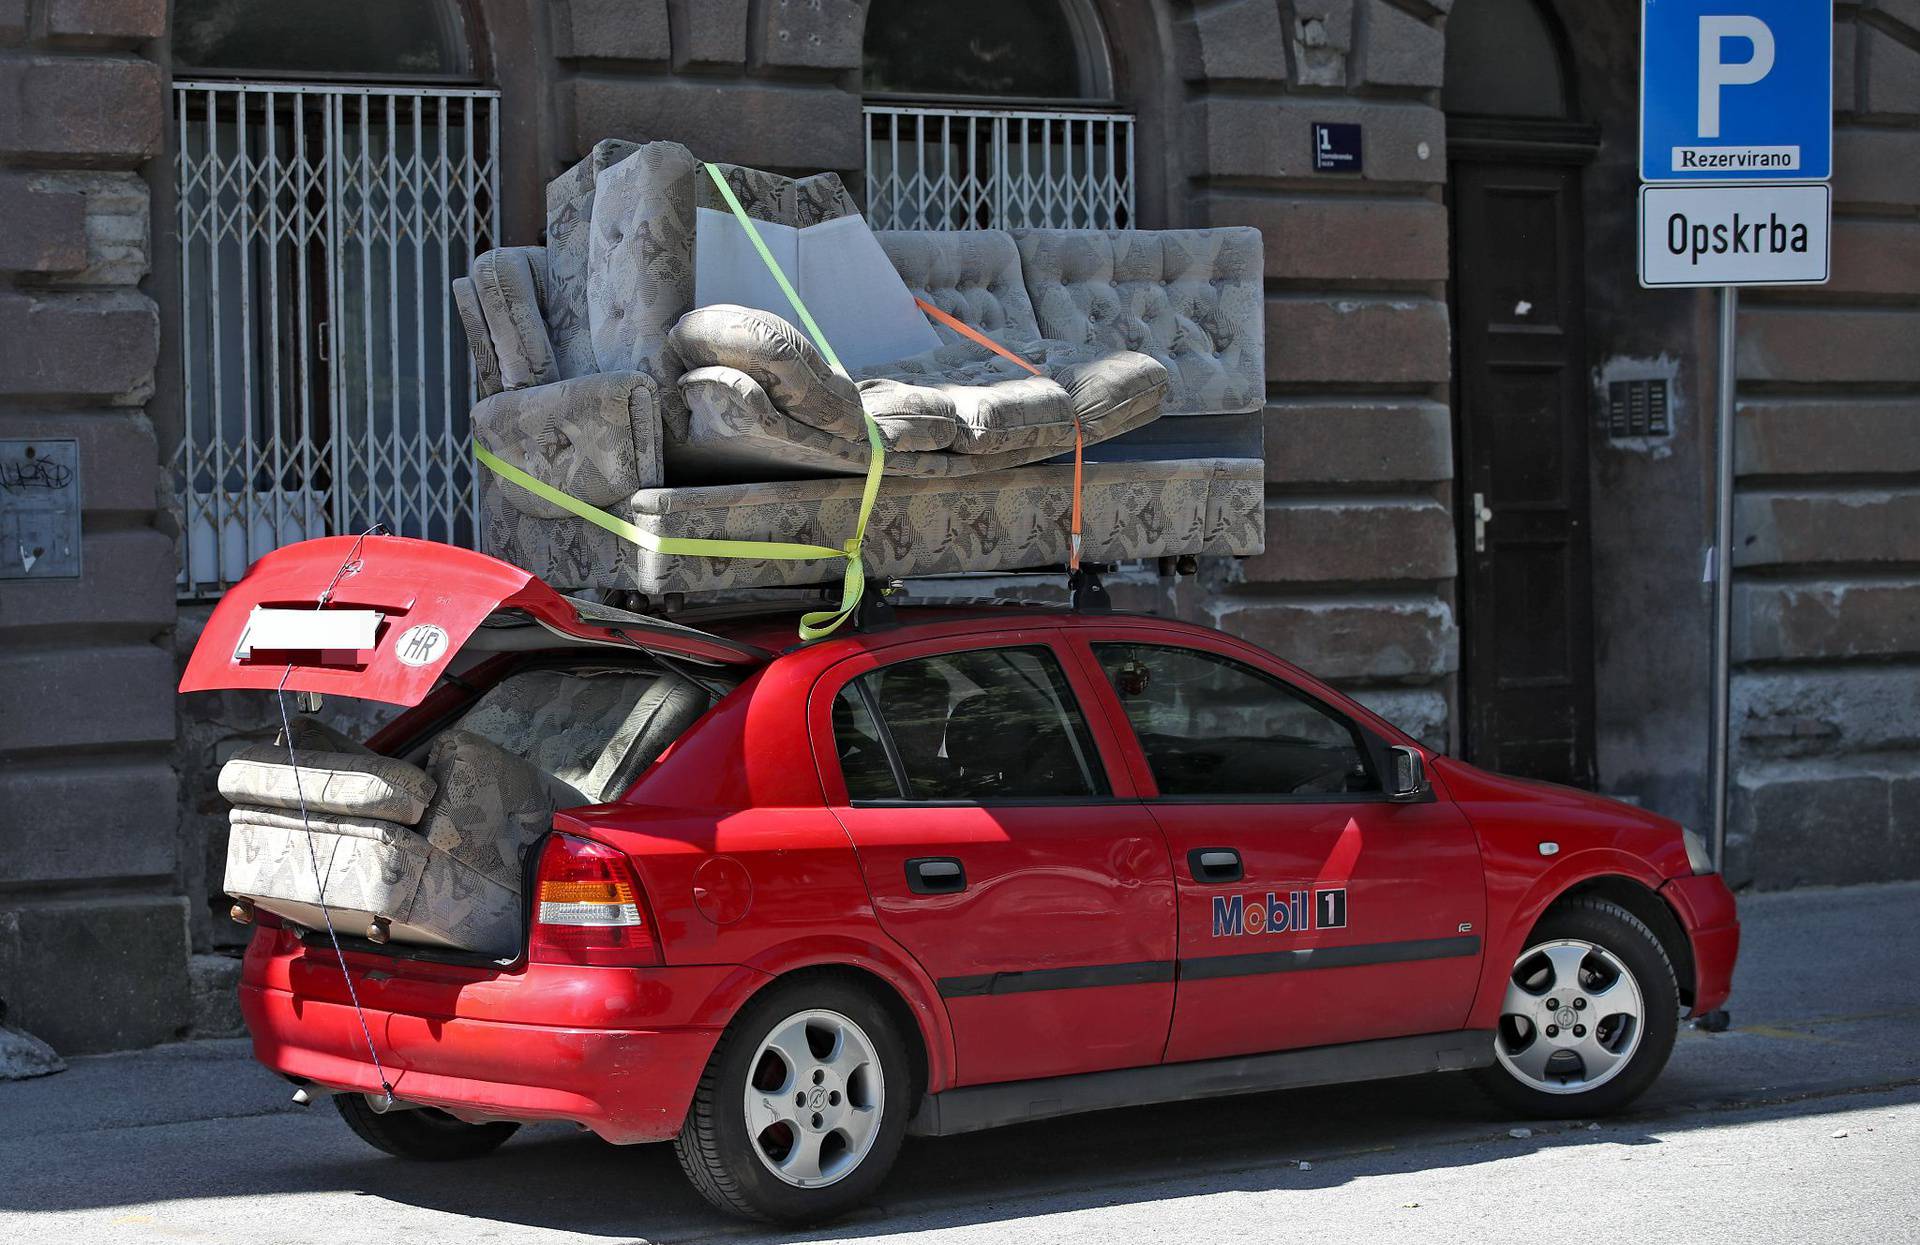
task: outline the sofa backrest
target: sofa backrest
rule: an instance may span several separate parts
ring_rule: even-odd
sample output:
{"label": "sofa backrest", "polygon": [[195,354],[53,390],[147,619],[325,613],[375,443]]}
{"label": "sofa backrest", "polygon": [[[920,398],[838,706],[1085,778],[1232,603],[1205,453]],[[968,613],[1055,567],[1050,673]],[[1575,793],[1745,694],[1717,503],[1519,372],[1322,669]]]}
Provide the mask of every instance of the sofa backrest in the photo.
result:
{"label": "sofa backrest", "polygon": [[638,144],[609,138],[597,143],[588,155],[548,184],[546,196],[548,278],[544,310],[562,379],[596,372],[589,328],[587,282],[589,238],[598,173],[638,151]]}
{"label": "sofa backrest", "polygon": [[[874,233],[911,293],[1006,345],[1016,345],[1043,337],[1022,273],[1020,255],[1012,234],[1002,230],[932,231],[888,230]],[[959,341],[960,335],[938,322],[933,326],[944,342]]]}
{"label": "sofa backrest", "polygon": [[1023,276],[1044,337],[1148,354],[1166,366],[1172,379],[1164,407],[1165,414],[1239,414],[1259,411],[1265,402],[1263,253],[1259,231],[1248,227],[1137,231],[1015,230]]}

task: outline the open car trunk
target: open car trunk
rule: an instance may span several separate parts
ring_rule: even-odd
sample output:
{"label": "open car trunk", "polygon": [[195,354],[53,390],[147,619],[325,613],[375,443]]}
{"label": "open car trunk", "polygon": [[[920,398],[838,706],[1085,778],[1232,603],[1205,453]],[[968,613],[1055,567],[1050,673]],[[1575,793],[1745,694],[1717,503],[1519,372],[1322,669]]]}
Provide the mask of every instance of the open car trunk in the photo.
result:
{"label": "open car trunk", "polygon": [[221,769],[219,789],[233,804],[225,889],[238,900],[296,925],[379,942],[513,958],[525,944],[523,884],[529,851],[550,828],[555,810],[613,800],[712,704],[716,691],[768,657],[763,650],[678,625],[562,596],[525,571],[471,551],[399,537],[364,537],[306,541],[263,557],[216,607],[188,664],[181,691],[246,688],[341,695],[412,707],[433,696],[432,704],[380,734],[394,744],[378,752],[286,707],[290,726],[272,743],[243,748]]}

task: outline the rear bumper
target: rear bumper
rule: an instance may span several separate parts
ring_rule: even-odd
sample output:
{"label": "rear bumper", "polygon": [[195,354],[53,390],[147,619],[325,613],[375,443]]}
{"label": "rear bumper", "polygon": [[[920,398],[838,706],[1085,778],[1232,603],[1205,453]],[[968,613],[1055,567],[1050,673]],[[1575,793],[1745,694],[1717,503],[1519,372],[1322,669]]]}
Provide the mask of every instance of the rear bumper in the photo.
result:
{"label": "rear bumper", "polygon": [[1720,1009],[1729,999],[1740,940],[1740,929],[1733,895],[1717,873],[1673,879],[1659,891],[1680,919],[1692,947],[1694,963],[1693,1015]]}
{"label": "rear bumper", "polygon": [[[719,1030],[570,1030],[367,1011],[368,1027],[396,1099],[443,1109],[466,1120],[565,1121],[581,1124],[613,1143],[667,1140],[679,1132],[699,1077],[718,1037]],[[242,986],[241,1003],[258,1061],[275,1071],[332,1089],[379,1094],[381,1085],[351,1006],[298,1000],[289,993]]]}
{"label": "rear bumper", "polygon": [[239,997],[257,1059],[270,1069],[335,1091],[381,1092],[381,1078],[368,1052],[368,1035],[396,1099],[442,1109],[465,1120],[564,1121],[581,1124],[612,1143],[667,1140],[679,1132],[701,1074],[729,1017],[766,977],[750,970],[726,966],[637,968],[522,966],[514,970],[453,968],[350,954],[349,963],[367,1025],[363,1030],[330,952],[309,956],[263,929],[248,956]]}

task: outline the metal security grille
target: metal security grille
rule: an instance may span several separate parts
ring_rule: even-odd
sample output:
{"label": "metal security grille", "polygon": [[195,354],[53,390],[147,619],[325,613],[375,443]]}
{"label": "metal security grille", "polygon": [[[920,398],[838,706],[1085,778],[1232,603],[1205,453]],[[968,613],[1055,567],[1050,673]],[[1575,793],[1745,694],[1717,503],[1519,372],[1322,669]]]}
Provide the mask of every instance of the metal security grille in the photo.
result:
{"label": "metal security grille", "polygon": [[1120,229],[1134,226],[1134,122],[1131,115],[1061,110],[1016,110],[870,105],[865,108],[867,215],[875,228],[936,230],[1034,227]]}
{"label": "metal security grille", "polygon": [[187,598],[214,594],[236,581],[253,559],[280,545],[315,536],[362,531],[377,523],[396,533],[472,545],[475,521],[467,416],[475,396],[470,359],[451,304],[450,283],[498,239],[498,92],[480,90],[185,82],[174,85],[185,429],[175,457],[176,502],[184,538],[178,590]]}

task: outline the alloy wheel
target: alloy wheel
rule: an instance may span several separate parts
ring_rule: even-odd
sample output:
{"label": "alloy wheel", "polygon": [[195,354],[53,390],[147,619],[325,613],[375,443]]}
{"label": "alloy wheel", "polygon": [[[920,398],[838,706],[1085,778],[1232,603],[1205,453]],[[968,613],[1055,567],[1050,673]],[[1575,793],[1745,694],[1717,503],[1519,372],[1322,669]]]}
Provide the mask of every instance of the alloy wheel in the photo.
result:
{"label": "alloy wheel", "polygon": [[1577,939],[1557,939],[1529,947],[1517,958],[1505,996],[1494,1048],[1498,1062],[1522,1084],[1544,1093],[1564,1095],[1586,1092],[1608,1082],[1625,1069],[1641,1042],[1645,1027],[1645,1004],[1639,984],[1619,957],[1596,943]]}
{"label": "alloy wheel", "polygon": [[790,1016],[772,1028],[752,1059],[744,1099],[746,1130],[753,1150],[767,1170],[782,1181],[803,1189],[832,1185],[858,1168],[878,1135],[885,1099],[884,1074],[873,1044],[858,1024],[836,1011],[808,1010]]}

